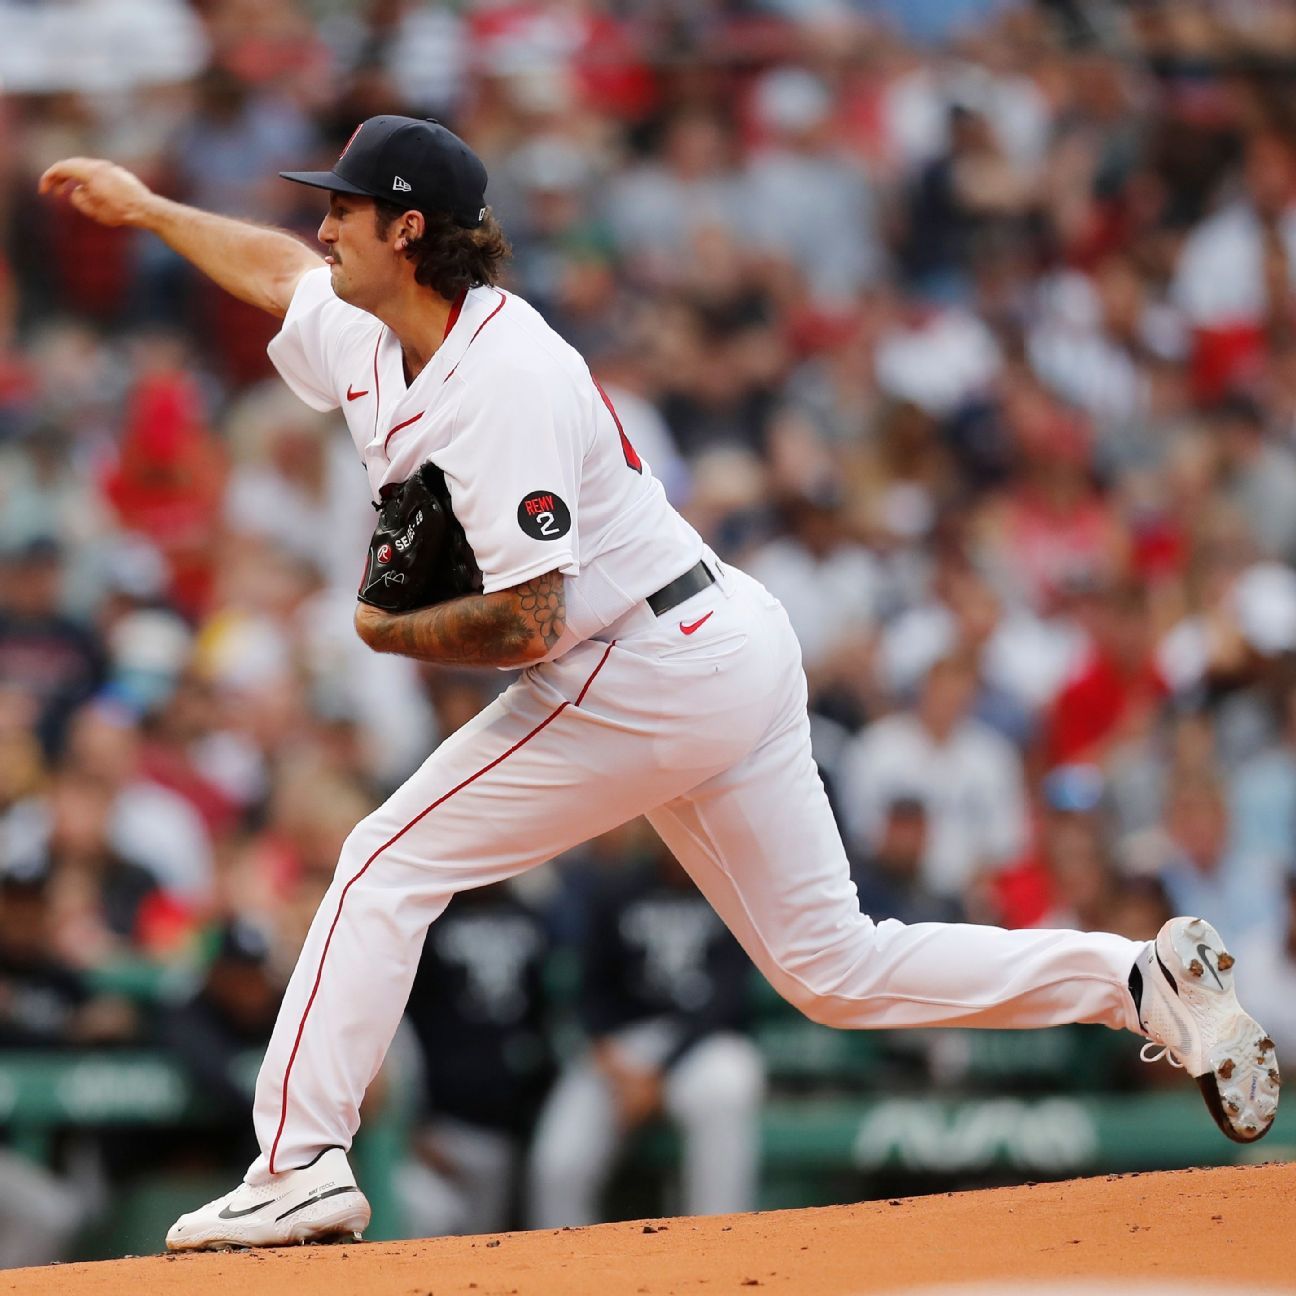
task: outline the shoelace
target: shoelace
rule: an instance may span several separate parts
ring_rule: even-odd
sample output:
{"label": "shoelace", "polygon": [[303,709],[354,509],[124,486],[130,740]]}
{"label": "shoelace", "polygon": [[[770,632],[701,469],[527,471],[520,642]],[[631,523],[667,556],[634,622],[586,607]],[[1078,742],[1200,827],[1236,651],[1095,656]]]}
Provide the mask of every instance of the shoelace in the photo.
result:
{"label": "shoelace", "polygon": [[1168,1045],[1160,1044],[1159,1051],[1148,1052],[1158,1049],[1156,1041],[1149,1040],[1140,1048],[1140,1059],[1146,1063],[1154,1063],[1164,1059],[1174,1068],[1183,1070],[1184,1064]]}

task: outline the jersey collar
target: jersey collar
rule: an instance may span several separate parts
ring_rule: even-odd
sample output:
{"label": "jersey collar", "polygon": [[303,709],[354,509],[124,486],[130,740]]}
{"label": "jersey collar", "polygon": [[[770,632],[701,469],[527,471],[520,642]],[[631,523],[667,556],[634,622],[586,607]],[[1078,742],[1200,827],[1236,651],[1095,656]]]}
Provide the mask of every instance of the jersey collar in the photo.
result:
{"label": "jersey collar", "polygon": [[443,334],[443,343],[448,339],[460,316],[467,296],[467,289],[461,289],[452,303]]}
{"label": "jersey collar", "polygon": [[428,375],[429,385],[441,385],[450,377],[479,334],[498,312],[508,296],[503,290],[490,286],[480,286],[468,290],[456,314],[452,309],[451,324],[442,343],[424,373]]}

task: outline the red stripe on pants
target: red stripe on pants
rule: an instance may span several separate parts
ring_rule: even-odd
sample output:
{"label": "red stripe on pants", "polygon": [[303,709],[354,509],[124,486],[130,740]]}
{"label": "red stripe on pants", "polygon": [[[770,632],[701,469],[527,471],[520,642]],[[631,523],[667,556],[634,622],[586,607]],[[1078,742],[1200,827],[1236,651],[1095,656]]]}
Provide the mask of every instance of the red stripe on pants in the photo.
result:
{"label": "red stripe on pants", "polygon": [[[538,735],[573,703],[564,700],[555,710],[525,736],[495,759],[472,774],[424,809],[374,852],[344,886],[320,958],[312,990],[302,1014],[283,1080],[281,1116],[269,1156],[268,1167],[271,1174],[276,1173],[275,1158],[286,1122],[290,1076],[300,1046],[306,1023],[320,986],[325,962],[348,892],[385,850],[394,844],[427,815],[459,792],[496,767]],[[575,700],[575,705],[580,705],[614,646],[610,643]]]}

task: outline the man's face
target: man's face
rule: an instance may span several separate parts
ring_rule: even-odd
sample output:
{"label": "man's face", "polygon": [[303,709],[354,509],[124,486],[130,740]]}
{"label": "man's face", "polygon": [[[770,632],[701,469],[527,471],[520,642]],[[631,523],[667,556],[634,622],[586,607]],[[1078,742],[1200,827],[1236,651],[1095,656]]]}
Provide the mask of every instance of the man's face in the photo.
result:
{"label": "man's face", "polygon": [[5,887],[0,895],[0,948],[10,960],[21,963],[35,963],[48,948],[49,926],[49,908],[43,888],[14,885]]}
{"label": "man's face", "polygon": [[6,560],[0,573],[0,605],[19,616],[41,618],[55,615],[59,611],[63,582],[63,569],[60,560],[53,556],[41,554],[26,561]]}
{"label": "man's face", "polygon": [[1171,835],[1196,868],[1203,873],[1210,873],[1218,866],[1225,846],[1228,830],[1227,808],[1218,792],[1187,789],[1172,795],[1167,812],[1167,826]]}
{"label": "man's face", "polygon": [[927,817],[921,805],[900,804],[891,806],[885,821],[877,851],[877,862],[888,872],[902,878],[915,877],[918,873],[927,847]]}
{"label": "man's face", "polygon": [[408,263],[395,244],[402,235],[401,221],[392,221],[385,239],[378,236],[373,200],[336,193],[330,195],[330,209],[316,235],[326,248],[334,292],[341,299],[362,309],[372,310],[395,292],[401,281],[400,272]]}
{"label": "man's face", "polygon": [[952,661],[941,661],[932,666],[920,696],[919,713],[923,723],[930,732],[943,740],[965,718],[975,699],[976,679],[964,663]]}

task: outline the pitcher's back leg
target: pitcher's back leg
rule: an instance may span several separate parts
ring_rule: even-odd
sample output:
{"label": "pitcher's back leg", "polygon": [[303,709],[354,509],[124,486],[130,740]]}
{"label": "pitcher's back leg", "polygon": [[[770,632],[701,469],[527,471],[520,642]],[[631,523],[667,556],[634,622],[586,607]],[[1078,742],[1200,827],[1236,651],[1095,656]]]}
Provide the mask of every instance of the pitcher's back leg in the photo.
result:
{"label": "pitcher's back leg", "polygon": [[1039,930],[1012,931],[966,924],[902,924],[891,919],[878,923],[861,913],[845,850],[810,751],[809,721],[802,712],[739,764],[651,813],[649,819],[774,987],[813,1020],[849,1029],[933,1026],[1034,1027],[1086,1021],[1139,1030],[1127,977],[1143,946],[1111,934]]}

